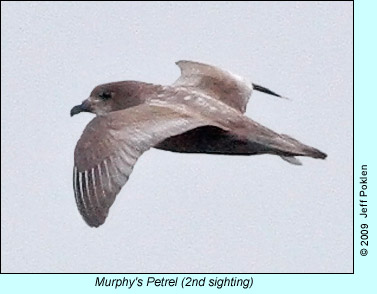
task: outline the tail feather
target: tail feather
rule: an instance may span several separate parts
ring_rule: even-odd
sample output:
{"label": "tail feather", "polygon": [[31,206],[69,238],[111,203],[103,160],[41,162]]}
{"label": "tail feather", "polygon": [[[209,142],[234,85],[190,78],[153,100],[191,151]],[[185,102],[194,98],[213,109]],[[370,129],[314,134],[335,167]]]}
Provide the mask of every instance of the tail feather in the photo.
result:
{"label": "tail feather", "polygon": [[327,154],[315,148],[308,146],[289,136],[285,134],[282,134],[281,137],[282,137],[289,142],[298,146],[301,150],[302,154],[295,154],[297,155],[304,156],[308,156],[313,158],[324,159],[327,157]]}

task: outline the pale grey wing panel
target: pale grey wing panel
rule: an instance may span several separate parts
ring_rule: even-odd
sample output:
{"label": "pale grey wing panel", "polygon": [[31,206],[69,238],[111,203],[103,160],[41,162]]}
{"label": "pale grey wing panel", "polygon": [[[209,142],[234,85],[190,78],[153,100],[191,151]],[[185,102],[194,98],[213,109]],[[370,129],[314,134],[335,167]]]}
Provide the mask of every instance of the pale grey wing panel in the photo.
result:
{"label": "pale grey wing panel", "polygon": [[246,111],[246,107],[253,89],[251,82],[239,76],[214,66],[190,61],[179,61],[175,63],[180,67],[181,75],[173,85],[176,86],[186,87],[217,99],[243,113]]}
{"label": "pale grey wing panel", "polygon": [[138,158],[146,151],[168,137],[177,135],[198,127],[211,124],[208,120],[202,119],[197,115],[192,115],[188,112],[167,107],[155,106],[145,104],[124,110],[111,113],[105,116],[96,117],[88,124],[76,146],[73,175],[73,184],[76,201],[79,211],[88,225],[97,227],[104,223],[110,208],[121,188],[127,181]]}

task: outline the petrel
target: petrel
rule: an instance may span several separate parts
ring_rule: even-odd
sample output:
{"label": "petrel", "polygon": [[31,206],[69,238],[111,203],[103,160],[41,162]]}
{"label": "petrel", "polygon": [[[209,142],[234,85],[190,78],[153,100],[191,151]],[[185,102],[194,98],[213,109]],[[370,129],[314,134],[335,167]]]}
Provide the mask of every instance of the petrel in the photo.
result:
{"label": "petrel", "polygon": [[71,116],[83,112],[95,113],[96,117],[88,124],[78,142],[74,153],[73,186],[76,201],[79,211],[87,224],[92,227],[97,227],[103,224],[118,193],[127,181],[138,158],[151,147],[181,153],[197,153],[238,155],[274,154],[293,164],[302,164],[294,156],[304,156],[323,159],[328,155],[316,149],[306,145],[287,135],[276,133],[244,115],[247,103],[254,89],[277,97],[281,96],[264,87],[255,84],[242,77],[214,66],[190,61],[177,61],[182,74],[176,82],[169,86],[165,86],[135,81],[125,81],[103,84],[95,87],[88,98],[79,105],[72,108]]}

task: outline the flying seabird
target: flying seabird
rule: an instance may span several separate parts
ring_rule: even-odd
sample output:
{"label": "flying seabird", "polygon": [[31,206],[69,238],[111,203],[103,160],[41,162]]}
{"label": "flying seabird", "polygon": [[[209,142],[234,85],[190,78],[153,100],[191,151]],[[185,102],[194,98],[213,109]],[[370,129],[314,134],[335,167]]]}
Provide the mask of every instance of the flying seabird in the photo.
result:
{"label": "flying seabird", "polygon": [[79,105],[72,108],[71,116],[83,112],[95,113],[96,117],[88,124],[77,144],[74,154],[73,185],[76,202],[80,213],[89,226],[98,227],[104,223],[110,208],[122,187],[127,181],[138,158],[151,147],[180,153],[202,153],[232,155],[274,154],[293,164],[302,164],[293,156],[304,156],[323,159],[328,155],[316,149],[306,145],[287,135],[277,133],[267,128],[245,116],[246,106],[253,90],[284,98],[266,88],[252,83],[246,79],[214,66],[190,61],[179,61],[175,63],[180,67],[181,75],[175,83],[170,86],[164,86],[134,81],[125,81],[103,84],[95,87],[88,98]]}

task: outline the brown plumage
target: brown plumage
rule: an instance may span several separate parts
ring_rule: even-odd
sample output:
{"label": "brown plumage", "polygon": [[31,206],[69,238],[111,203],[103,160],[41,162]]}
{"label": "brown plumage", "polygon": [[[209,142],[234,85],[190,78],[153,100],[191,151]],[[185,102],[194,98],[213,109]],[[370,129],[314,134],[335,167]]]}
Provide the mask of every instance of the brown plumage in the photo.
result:
{"label": "brown plumage", "polygon": [[294,156],[305,156],[324,159],[326,154],[312,147],[306,145],[286,135],[278,134],[243,115],[248,101],[253,89],[280,97],[279,95],[263,87],[251,83],[245,79],[213,66],[187,61],[179,61],[178,65],[181,69],[181,77],[171,86],[162,86],[133,81],[115,82],[95,87],[89,98],[71,109],[71,116],[84,111],[98,114],[86,127],[75,149],[73,179],[75,196],[78,209],[88,225],[96,227],[104,223],[109,210],[121,188],[127,181],[138,158],[151,147],[182,153],[202,153],[236,155],[275,154],[294,164],[301,164]]}

